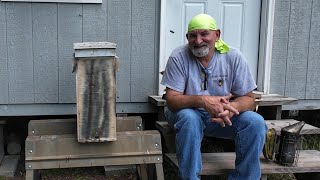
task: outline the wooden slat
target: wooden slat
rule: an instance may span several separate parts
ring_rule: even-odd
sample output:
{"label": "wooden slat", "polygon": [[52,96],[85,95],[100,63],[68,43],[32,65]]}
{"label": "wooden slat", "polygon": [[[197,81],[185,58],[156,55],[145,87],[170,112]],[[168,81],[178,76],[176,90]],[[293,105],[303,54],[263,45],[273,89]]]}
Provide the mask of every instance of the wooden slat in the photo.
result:
{"label": "wooden slat", "polygon": [[305,46],[309,44],[310,36],[312,0],[305,0],[303,1],[291,1],[290,22],[289,26],[288,49],[288,54],[286,74],[285,93],[284,95],[301,99],[305,99],[306,92],[306,83],[308,68],[307,70],[308,50],[307,50],[309,46]]}
{"label": "wooden slat", "polygon": [[76,103],[76,89],[75,74],[72,74],[73,54],[74,50],[73,49],[73,43],[78,42],[82,42],[82,4],[58,4],[58,41],[59,63],[59,103]]}
{"label": "wooden slat", "polygon": [[9,78],[9,104],[15,104],[34,103],[33,68],[32,41],[32,12],[31,3],[7,3],[6,6],[7,34],[8,67],[9,73],[7,77]]}
{"label": "wooden slat", "polygon": [[[160,23],[157,20],[157,16],[155,12],[156,0],[132,0],[132,37],[131,62],[131,72],[132,80],[130,89],[131,93],[131,102],[147,102],[148,100],[146,94],[154,94],[158,86],[156,79],[158,74],[156,68],[158,61],[155,47],[157,38],[154,38],[160,35],[158,34],[156,27],[157,27],[156,23]],[[143,32],[143,36],[141,36],[141,32]]]}
{"label": "wooden slat", "polygon": [[102,41],[96,41],[94,42],[88,42],[74,43],[74,46],[73,46],[75,50],[84,50],[101,49],[109,49],[107,50],[112,49],[116,49],[117,45],[115,43]]}
{"label": "wooden slat", "polygon": [[[34,169],[45,169],[62,168],[85,167],[101,166],[122,165],[146,164],[148,164],[162,163],[162,155],[160,154],[136,154],[138,155],[122,156],[107,156],[99,157],[77,158],[70,158],[72,159],[64,158],[66,159],[38,160],[33,161],[29,160],[26,160],[26,165],[25,169],[27,170]],[[29,166],[30,164],[31,168]]]}
{"label": "wooden slat", "polygon": [[[272,128],[274,128],[277,132],[279,135],[281,131],[281,128],[294,124],[298,122],[300,122],[299,121],[291,119],[283,119],[281,120],[270,120],[266,121],[266,123],[269,129]],[[320,134],[320,128],[307,124],[305,124],[302,129],[300,133],[301,135],[308,134]]]}
{"label": "wooden slat", "polygon": [[77,126],[78,142],[91,142],[112,141],[116,141],[116,96],[115,63],[115,57],[93,57],[91,58],[81,58],[77,60],[76,84],[77,102]]}
{"label": "wooden slat", "polygon": [[57,11],[57,4],[51,3],[32,3],[33,29],[33,59],[34,79],[35,103],[58,103],[59,96],[58,93],[58,87],[59,82],[58,71],[58,61],[57,36],[58,32]]}
{"label": "wooden slat", "polygon": [[0,50],[0,80],[1,84],[0,89],[0,104],[8,104],[8,99],[9,93],[8,88],[9,84],[8,77],[8,67],[7,54],[6,31],[6,12],[5,14],[6,3],[0,2],[0,47],[1,47]]}
{"label": "wooden slat", "polygon": [[[320,172],[320,152],[315,150],[300,150],[298,165],[295,167],[290,167],[282,166],[273,162],[268,162],[261,156],[261,166],[262,174],[290,173],[295,173],[316,172]],[[235,168],[234,164],[235,162],[235,153],[228,152],[226,153],[202,153],[203,168],[201,174],[202,175],[213,175],[226,174]],[[168,161],[172,167],[178,168],[178,162],[175,154],[171,154],[165,154],[165,160],[169,160]]]}
{"label": "wooden slat", "polygon": [[142,131],[143,129],[142,122],[142,118],[139,116],[129,116],[127,117],[117,117],[117,132],[130,131]]}
{"label": "wooden slat", "polygon": [[25,149],[26,153],[26,161],[49,160],[53,160],[58,159],[67,161],[73,159],[81,158],[106,157],[121,157],[141,155],[141,156],[150,154],[151,155],[161,155],[161,141],[159,132],[152,130],[147,131],[133,131],[117,132],[117,141],[110,142],[96,143],[79,143],[78,144],[76,134],[60,135],[29,136],[28,136],[26,140],[26,145]]}
{"label": "wooden slat", "polygon": [[107,41],[112,42],[117,44],[117,54],[120,59],[120,67],[117,73],[117,87],[116,91],[117,97],[117,102],[131,102],[131,96],[130,87],[132,86],[131,81],[131,62],[132,31],[131,27],[132,27],[132,1],[114,0],[109,0],[105,3],[107,3],[107,23],[108,21],[107,28]]}
{"label": "wooden slat", "polygon": [[[28,136],[51,135],[74,134],[76,134],[76,119],[46,119],[42,120],[32,120],[29,122],[28,129]],[[139,131],[143,130],[142,125],[142,118],[138,116],[130,116],[126,117],[117,117],[117,123],[116,121],[117,128],[117,132],[128,131]]]}
{"label": "wooden slat", "polygon": [[149,96],[148,99],[149,97],[149,102],[158,107],[165,106],[166,104],[166,100],[162,99],[162,97],[160,96]]}
{"label": "wooden slat", "polygon": [[71,134],[78,132],[76,130],[76,119],[46,119],[44,120],[31,120],[28,125],[28,136],[51,135]]}
{"label": "wooden slat", "polygon": [[106,0],[103,0],[103,4],[88,4],[83,6],[83,42],[98,42],[105,41],[107,40],[106,35],[107,35],[106,31],[107,25],[107,4]]}
{"label": "wooden slat", "polygon": [[256,99],[257,105],[262,106],[274,106],[283,105],[292,104],[296,102],[298,100],[295,98],[288,97],[277,95],[263,95],[262,94],[261,99]]}
{"label": "wooden slat", "polygon": [[170,127],[170,126],[167,121],[156,121],[155,126],[162,134],[169,134],[174,133],[174,129]]}
{"label": "wooden slat", "polygon": [[310,32],[310,37],[308,62],[307,73],[306,95],[306,99],[320,99],[320,90],[319,92],[320,84],[319,71],[320,63],[319,59],[320,55],[320,50],[319,52],[320,46],[320,38],[319,34],[320,24],[320,1],[318,0],[313,0],[312,7],[311,27]]}
{"label": "wooden slat", "polygon": [[[274,94],[268,95],[261,94],[256,100],[257,104],[260,106],[275,106],[282,105],[293,104],[297,102],[297,99]],[[165,106],[166,104],[166,100],[162,99],[162,97],[160,96],[149,96],[149,102],[158,107]]]}

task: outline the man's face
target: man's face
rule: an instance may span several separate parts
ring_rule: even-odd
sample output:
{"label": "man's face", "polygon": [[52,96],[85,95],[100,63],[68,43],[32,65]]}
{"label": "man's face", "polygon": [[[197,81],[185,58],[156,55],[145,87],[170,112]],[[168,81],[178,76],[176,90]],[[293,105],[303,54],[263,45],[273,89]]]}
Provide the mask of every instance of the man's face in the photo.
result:
{"label": "man's face", "polygon": [[216,41],[219,39],[220,35],[220,30],[214,30],[216,31],[208,30],[193,30],[187,34],[188,43],[189,47],[194,55],[197,57],[204,57],[208,55],[210,51],[211,52],[214,51],[214,46]]}

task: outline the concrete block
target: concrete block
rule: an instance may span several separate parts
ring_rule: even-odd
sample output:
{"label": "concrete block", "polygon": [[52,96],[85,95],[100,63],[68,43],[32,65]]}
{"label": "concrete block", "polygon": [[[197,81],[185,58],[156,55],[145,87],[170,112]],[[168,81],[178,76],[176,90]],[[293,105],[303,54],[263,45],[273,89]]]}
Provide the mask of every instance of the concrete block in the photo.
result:
{"label": "concrete block", "polygon": [[4,156],[4,158],[0,166],[0,176],[9,177],[14,177],[15,173],[16,172],[20,157],[20,155],[6,155],[8,156]]}

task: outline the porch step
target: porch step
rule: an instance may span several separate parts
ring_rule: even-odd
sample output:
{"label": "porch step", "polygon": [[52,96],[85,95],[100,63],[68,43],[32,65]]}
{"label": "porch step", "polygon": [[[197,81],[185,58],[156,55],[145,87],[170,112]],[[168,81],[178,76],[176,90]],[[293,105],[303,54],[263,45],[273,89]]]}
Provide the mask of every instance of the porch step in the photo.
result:
{"label": "porch step", "polygon": [[[173,128],[171,128],[167,121],[156,121],[155,125],[158,130],[159,130],[162,137],[162,143],[165,148],[166,146],[166,151],[170,153],[174,153],[176,151],[175,148],[175,133]],[[285,119],[281,120],[267,120],[265,121],[269,129],[274,128],[276,131],[279,136],[282,128],[289,125],[299,122],[299,121],[292,119]],[[320,128],[307,124],[305,124],[300,133],[303,135],[310,134],[320,134]]]}
{"label": "porch step", "polygon": [[[268,174],[291,173],[299,173],[316,172],[320,172],[320,152],[316,150],[301,150],[299,156],[299,160],[297,166],[293,167],[283,166],[273,162],[266,161],[262,156],[260,160],[262,174]],[[202,153],[202,170],[201,175],[218,175],[227,174],[235,168],[235,158],[236,156],[234,152],[225,152],[221,153]],[[168,162],[173,168],[178,168],[178,162],[175,153],[168,153],[164,155],[164,160]]]}
{"label": "porch step", "polygon": [[[268,129],[274,128],[280,136],[281,128],[297,123],[299,121],[292,119],[283,119],[281,120],[265,120],[266,124],[268,127]],[[174,129],[171,128],[167,121],[156,121],[156,125],[155,123],[156,128],[160,131],[160,133],[164,135],[168,135],[174,133]],[[300,133],[302,134],[300,135],[309,134],[320,134],[320,128],[307,124],[305,124],[302,129]]]}
{"label": "porch step", "polygon": [[[28,126],[28,136],[25,143],[26,151],[25,150],[26,180],[33,180],[39,178],[39,171],[43,169],[100,166],[105,166],[105,173],[119,173],[120,166],[122,174],[124,169],[132,170],[137,167],[141,172],[147,164],[155,164],[155,172],[158,179],[163,179],[161,141],[159,132],[154,130],[144,130],[141,116],[125,116],[116,118],[117,141],[105,143],[78,143],[76,127],[77,119],[53,119],[31,120]],[[149,178],[149,174],[143,174],[142,180]]]}

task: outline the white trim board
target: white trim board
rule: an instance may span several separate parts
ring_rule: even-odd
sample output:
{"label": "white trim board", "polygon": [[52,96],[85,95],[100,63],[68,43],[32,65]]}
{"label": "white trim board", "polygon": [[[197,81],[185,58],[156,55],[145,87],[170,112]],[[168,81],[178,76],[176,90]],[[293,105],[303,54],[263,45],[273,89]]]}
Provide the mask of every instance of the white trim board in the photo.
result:
{"label": "white trim board", "polygon": [[[167,22],[166,17],[166,8],[167,0],[161,0],[161,8],[160,30],[160,37],[159,54],[159,73],[163,70],[165,69],[166,63],[165,57],[166,43],[165,39],[166,22]],[[162,75],[159,75],[158,84],[159,84],[158,89],[158,95],[162,95],[164,91],[165,87],[162,85],[160,85]]]}
{"label": "white trim board", "polygon": [[275,0],[262,0],[261,16],[260,35],[259,59],[258,64],[258,73],[257,82],[258,90],[263,92],[265,94],[269,94],[270,92],[270,84],[271,68],[272,54],[273,32],[274,18]]}

